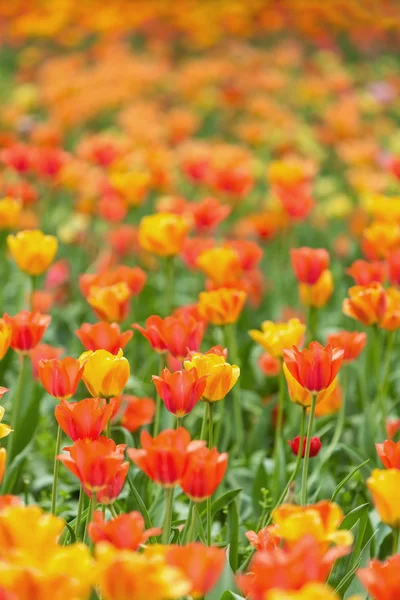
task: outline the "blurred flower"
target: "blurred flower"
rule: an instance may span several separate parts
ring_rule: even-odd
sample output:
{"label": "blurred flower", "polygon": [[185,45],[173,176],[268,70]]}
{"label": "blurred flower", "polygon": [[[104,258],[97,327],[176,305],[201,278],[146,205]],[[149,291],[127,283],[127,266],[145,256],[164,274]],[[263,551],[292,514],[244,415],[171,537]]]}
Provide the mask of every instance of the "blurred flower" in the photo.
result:
{"label": "blurred flower", "polygon": [[216,247],[205,251],[200,254],[197,260],[197,266],[206,276],[210,278],[215,287],[223,287],[238,280],[241,274],[241,267],[238,254],[232,249],[228,247]]}
{"label": "blurred flower", "polygon": [[390,222],[375,222],[363,231],[363,238],[361,243],[363,252],[369,260],[375,260],[386,259],[392,251],[400,247],[400,225],[394,221]]}
{"label": "blurred flower", "polygon": [[356,285],[368,285],[374,282],[383,283],[386,278],[386,265],[384,262],[376,261],[369,262],[364,260],[356,260],[351,266],[350,268],[346,269],[346,273],[354,279]]}
{"label": "blurred flower", "polygon": [[388,419],[386,423],[386,428],[387,434],[389,439],[393,439],[393,438],[400,429],[400,419]]}
{"label": "blurred flower", "polygon": [[105,429],[107,424],[111,417],[113,410],[113,406],[110,402],[108,405],[105,399],[95,398],[88,398],[77,402],[67,402],[63,399],[55,409],[55,417],[58,424],[61,428],[74,442],[80,439],[91,440],[95,440],[99,438],[101,434]]}
{"label": "blurred flower", "polygon": [[195,231],[199,234],[212,234],[224,220],[228,217],[232,210],[230,206],[223,204],[217,199],[213,197],[207,197],[199,202],[190,204],[189,208]]}
{"label": "blurred flower", "polygon": [[300,283],[299,286],[299,293],[302,303],[306,306],[311,306],[317,308],[322,308],[329,300],[332,294],[334,287],[331,270],[325,270],[315,284],[311,285]]}
{"label": "blurred flower", "polygon": [[225,325],[235,323],[239,318],[244,306],[246,299],[246,291],[227,288],[221,288],[216,290],[200,293],[198,305],[199,313],[202,318],[214,325]]}
{"label": "blurred flower", "polygon": [[225,566],[225,550],[222,548],[210,547],[198,542],[193,542],[184,546],[170,545],[167,550],[165,557],[167,563],[171,566],[176,567],[182,571],[191,584],[191,588],[189,594],[193,599],[199,599],[204,597],[214,588],[221,576]]}
{"label": "blurred flower", "polygon": [[285,364],[289,372],[302,387],[310,392],[315,393],[329,388],[339,371],[343,361],[344,350],[339,348],[334,348],[329,345],[324,347],[317,342],[311,342],[308,347],[300,351],[294,345],[293,350],[284,350],[283,355]]}
{"label": "blurred flower", "polygon": [[387,300],[385,291],[381,284],[375,282],[367,286],[354,286],[349,289],[349,297],[343,301],[342,309],[344,314],[359,321],[365,325],[372,325],[378,323],[382,317],[386,308]]}
{"label": "blurred flower", "polygon": [[21,209],[21,205],[19,201],[11,197],[6,197],[1,199],[0,200],[0,230],[11,229],[16,229],[19,224],[19,220]]}
{"label": "blurred flower", "polygon": [[206,385],[203,394],[203,399],[209,402],[213,402],[221,400],[225,397],[236,383],[240,374],[240,367],[227,363],[223,354],[211,352],[210,350],[207,354],[192,353],[191,358],[183,362],[186,370],[190,372],[194,368],[197,373],[197,377],[201,379],[206,377]]}
{"label": "blurred flower", "polygon": [[256,242],[244,239],[242,240],[229,240],[224,243],[224,247],[234,250],[238,256],[241,269],[246,272],[251,271],[257,267],[263,256],[263,250]]}
{"label": "blurred flower", "polygon": [[7,452],[5,448],[0,448],[0,484],[2,483],[4,476],[6,466],[7,458]]}
{"label": "blurred flower", "polygon": [[47,344],[42,343],[34,347],[29,353],[31,361],[33,375],[35,379],[38,379],[39,362],[42,360],[60,359],[64,352],[64,348],[57,347]]}
{"label": "blurred flower", "polygon": [[271,355],[266,352],[263,352],[258,361],[258,365],[264,375],[269,376],[276,376],[279,374],[282,367],[281,362],[279,359]]}
{"label": "blurred flower", "polygon": [[274,357],[282,357],[284,349],[290,348],[294,345],[299,346],[302,342],[306,327],[297,319],[291,319],[285,323],[274,323],[271,321],[264,321],[262,324],[262,331],[254,330],[249,331],[250,337],[264,348],[264,350]]}
{"label": "blurred flower", "polygon": [[28,311],[21,311],[11,318],[6,312],[3,317],[6,324],[10,326],[11,330],[11,340],[10,345],[15,351],[23,353],[33,349],[38,345],[51,321],[51,316],[45,315],[38,313],[32,313]]}
{"label": "blurred flower", "polygon": [[129,310],[129,300],[131,296],[128,286],[124,281],[113,285],[104,287],[92,286],[89,293],[87,300],[89,304],[93,309],[97,317],[102,320],[110,322],[114,321],[121,322],[128,316]]}
{"label": "blurred flower", "polygon": [[292,504],[284,504],[273,510],[272,517],[275,527],[274,532],[286,541],[291,543],[299,540],[307,535],[311,535],[321,544],[323,548],[327,549],[331,543],[341,546],[351,546],[354,538],[349,530],[338,529],[343,519],[343,514],[341,508],[336,504],[325,500],[313,505],[299,506]]}
{"label": "blurred flower", "polygon": [[153,439],[147,431],[142,431],[140,439],[142,449],[133,448],[128,450],[129,458],[151,479],[156,483],[166,488],[173,487],[179,483],[183,475],[187,458],[195,449],[202,446],[206,443],[202,441],[191,441],[190,434],[186,429],[180,427],[176,430],[168,429],[163,431]]}
{"label": "blurred flower", "polygon": [[93,493],[97,494],[98,501],[102,503],[109,503],[115,500],[115,498],[102,498],[101,493],[105,493],[108,488],[112,487],[114,482],[119,481],[121,477],[123,483],[129,469],[129,462],[124,462],[124,451],[127,445],[123,444],[117,446],[114,441],[105,437],[100,437],[95,440],[78,439],[74,445],[64,448],[69,454],[62,454],[57,457],[80,481],[89,497]]}
{"label": "blurred flower", "polygon": [[38,376],[43,386],[50,395],[58,399],[67,399],[73,396],[82,377],[84,365],[78,360],[68,356],[62,359],[58,359],[40,360],[38,366]]}
{"label": "blurred flower", "polygon": [[377,453],[385,468],[388,469],[400,469],[400,442],[395,443],[391,440],[387,440],[382,443],[376,443],[375,445]]}
{"label": "blurred flower", "polygon": [[329,253],[324,249],[314,249],[306,247],[295,249],[291,249],[290,253],[291,257],[292,265],[296,277],[299,282],[310,286],[316,284],[322,275],[329,267]]}
{"label": "blurred flower", "polygon": [[400,248],[393,251],[388,255],[387,260],[388,274],[389,280],[392,285],[400,286]]}
{"label": "blurred flower", "polygon": [[344,363],[352,362],[358,357],[364,348],[367,342],[367,335],[362,332],[339,331],[329,334],[327,337],[327,341],[332,347],[341,348],[344,350],[344,355],[343,359]]}
{"label": "blurred flower", "polygon": [[208,376],[198,377],[196,369],[186,370],[179,370],[172,373],[166,368],[162,371],[161,376],[153,376],[152,379],[159,395],[163,401],[168,411],[178,418],[181,418],[191,412],[202,396],[205,390]]}
{"label": "blurred flower", "polygon": [[132,337],[134,332],[128,331],[121,333],[120,326],[116,323],[100,322],[95,324],[83,323],[79,329],[75,331],[75,333],[82,343],[86,350],[97,351],[95,350],[103,349],[115,355],[118,353],[119,349],[123,349]]}
{"label": "blurred flower", "polygon": [[190,582],[186,580],[181,570],[167,565],[164,558],[159,554],[138,553],[114,548],[111,544],[101,543],[96,546],[96,561],[99,568],[99,576],[98,583],[101,595],[104,600],[147,600],[151,589],[151,600],[177,600],[189,593],[191,586]]}
{"label": "blurred flower", "polygon": [[[265,600],[308,600],[312,598],[312,600],[339,600],[339,597],[330,586],[319,583],[311,583],[306,585],[296,591],[285,591],[273,590],[267,594]],[[360,598],[353,597],[348,600],[360,600]]]}
{"label": "blurred flower", "polygon": [[145,530],[144,520],[141,514],[135,511],[121,514],[111,520],[106,522],[102,511],[96,511],[93,516],[93,520],[89,525],[89,533],[90,537],[95,544],[106,542],[118,549],[136,551],[141,545],[145,544],[149,537],[160,535],[162,529],[156,528]]}
{"label": "blurred flower", "polygon": [[141,292],[147,279],[146,273],[139,267],[129,267],[125,265],[119,265],[116,267],[102,270],[98,273],[85,273],[79,277],[79,287],[84,297],[86,298],[91,295],[91,290],[93,287],[98,288],[105,288],[117,285],[122,283],[127,285],[130,295],[136,296]]}
{"label": "blurred flower", "polygon": [[245,535],[249,542],[257,551],[261,551],[265,550],[271,552],[275,550],[280,547],[281,538],[275,533],[275,526],[267,526],[262,529],[257,533],[254,531],[248,531]]}
{"label": "blurred flower", "polygon": [[[320,417],[334,414],[338,412],[343,402],[343,397],[342,390],[337,378],[336,378],[329,388],[321,392],[317,396],[317,403],[315,413],[315,417]],[[311,394],[310,396],[310,404],[311,402]]]}
{"label": "blurred flower", "polygon": [[197,351],[200,347],[204,331],[204,323],[189,315],[180,314],[179,316],[170,316],[163,319],[158,316],[151,316],[146,321],[146,329],[135,323],[131,326],[138,330],[149,342],[153,349],[159,352],[169,351],[173,356],[182,360],[186,357],[189,351]]}
{"label": "blurred flower", "polygon": [[[318,455],[322,447],[321,441],[319,437],[311,437],[309,457],[311,458]],[[299,452],[300,442],[300,436],[296,436],[293,440],[289,440],[288,442],[292,451],[294,455],[298,456]],[[307,438],[305,436],[303,439],[303,446],[301,455],[304,459],[305,454]]]}
{"label": "blurred flower", "polygon": [[374,504],[382,522],[394,528],[400,527],[400,506],[397,500],[397,491],[400,485],[400,470],[391,468],[386,470],[374,469],[367,481],[367,485],[372,495]]}
{"label": "blurred flower", "polygon": [[156,213],[142,218],[139,227],[139,244],[144,250],[162,257],[169,257],[174,256],[180,253],[182,249],[185,237],[190,227],[184,218],[172,213]]}
{"label": "blurred flower", "polygon": [[99,397],[110,398],[121,394],[128,381],[130,374],[130,366],[121,349],[114,355],[104,349],[94,351],[88,350],[78,358],[82,365],[84,362],[83,380],[90,394],[95,397]]}
{"label": "blurred flower", "polygon": [[220,484],[225,474],[228,463],[228,454],[224,453],[220,454],[216,448],[210,449],[203,447],[187,454],[184,470],[180,483],[181,488],[193,502],[201,502],[212,495]]}
{"label": "blurred flower", "polygon": [[400,559],[400,553],[390,557],[386,561],[382,562],[373,559],[366,568],[357,569],[357,575],[368,594],[376,600],[396,600],[400,595],[400,583],[399,579]]}
{"label": "blurred flower", "polygon": [[24,272],[32,276],[39,275],[46,271],[54,259],[57,252],[58,246],[57,238],[49,235],[45,235],[39,230],[28,230],[19,232],[15,235],[9,235],[7,239],[8,247],[15,261],[20,269]]}
{"label": "blurred flower", "polygon": [[12,333],[12,328],[5,318],[0,318],[0,360],[4,358],[9,348],[11,343]]}
{"label": "blurred flower", "polygon": [[146,397],[141,398],[131,395],[123,395],[122,400],[125,405],[124,411],[121,418],[121,425],[129,431],[134,432],[143,426],[152,423],[156,408],[155,402],[152,398]]}

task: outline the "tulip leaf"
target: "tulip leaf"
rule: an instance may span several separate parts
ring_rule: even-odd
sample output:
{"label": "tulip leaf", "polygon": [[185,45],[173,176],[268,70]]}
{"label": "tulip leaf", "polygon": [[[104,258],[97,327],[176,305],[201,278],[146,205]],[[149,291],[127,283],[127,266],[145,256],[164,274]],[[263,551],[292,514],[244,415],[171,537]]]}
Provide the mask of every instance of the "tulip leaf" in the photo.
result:
{"label": "tulip leaf", "polygon": [[219,600],[245,600],[243,597],[228,590],[221,595],[221,596]]}
{"label": "tulip leaf", "polygon": [[15,432],[9,434],[15,436],[13,447],[13,455],[10,459],[20,454],[32,439],[37,428],[40,415],[40,405],[43,398],[43,391],[40,386],[33,386],[30,402],[26,409],[21,416],[18,422],[18,427]]}
{"label": "tulip leaf", "polygon": [[236,499],[232,502],[231,502],[228,508],[228,519],[229,541],[229,562],[233,572],[236,573],[238,566],[239,534],[239,514],[237,506],[237,501]]}
{"label": "tulip leaf", "polygon": [[342,488],[362,467],[368,463],[370,459],[368,459],[358,465],[346,476],[342,479],[336,487],[333,493],[331,498],[331,502],[333,502],[338,494]]}
{"label": "tulip leaf", "polygon": [[[231,490],[222,495],[212,502],[211,511],[213,517],[221,510],[229,506],[235,499],[242,490],[242,488],[236,488],[238,489]],[[206,515],[206,507],[200,514],[201,518]]]}
{"label": "tulip leaf", "polygon": [[144,519],[147,530],[153,527],[151,520],[146,507],[139,493],[134,484],[130,475],[128,473],[127,480],[128,484],[134,499]]}

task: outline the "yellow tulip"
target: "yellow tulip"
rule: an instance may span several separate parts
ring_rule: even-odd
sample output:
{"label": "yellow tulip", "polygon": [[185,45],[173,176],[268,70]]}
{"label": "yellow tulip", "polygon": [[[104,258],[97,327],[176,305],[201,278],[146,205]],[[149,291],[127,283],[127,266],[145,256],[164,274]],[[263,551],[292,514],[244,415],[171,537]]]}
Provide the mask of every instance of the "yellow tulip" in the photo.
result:
{"label": "yellow tulip", "polygon": [[225,248],[218,247],[216,248],[212,248],[201,253],[198,258],[196,263],[199,268],[206,276],[210,278],[216,287],[220,287],[236,280],[240,277],[241,271],[239,256],[232,248],[224,247]]}
{"label": "yellow tulip", "polygon": [[311,285],[300,283],[299,288],[300,299],[305,306],[311,306],[317,308],[322,308],[327,303],[331,296],[334,288],[332,274],[330,270],[325,270],[315,284]]}
{"label": "yellow tulip", "polygon": [[40,275],[46,271],[54,259],[58,248],[58,242],[56,237],[44,234],[39,230],[26,230],[18,232],[16,235],[9,235],[7,239],[8,247],[15,261],[20,269],[24,272],[32,276]]}
{"label": "yellow tulip", "polygon": [[12,329],[10,325],[2,318],[0,320],[0,361],[4,357],[8,350],[10,346],[12,334]]}
{"label": "yellow tulip", "polygon": [[158,256],[165,257],[175,256],[181,252],[185,238],[189,228],[188,222],[181,216],[171,213],[158,213],[143,217],[139,225],[138,240],[141,247],[145,250]]}
{"label": "yellow tulip", "polygon": [[207,321],[215,325],[226,325],[234,323],[238,320],[245,304],[247,296],[246,292],[242,290],[227,288],[220,288],[215,290],[202,292],[199,294],[198,309],[200,316]]}
{"label": "yellow tulip", "polygon": [[21,203],[17,200],[13,198],[8,197],[0,199],[0,230],[13,229],[17,228],[19,224],[19,220],[21,209]]}
{"label": "yellow tulip", "polygon": [[367,481],[367,485],[372,495],[375,506],[382,522],[394,528],[400,527],[400,504],[398,500],[398,491],[400,488],[400,470],[396,469],[390,469],[384,470],[374,469],[371,475]]}
{"label": "yellow tulip", "polygon": [[252,339],[263,347],[265,351],[275,357],[282,357],[284,349],[290,349],[294,345],[299,346],[303,339],[306,327],[301,323],[299,319],[295,318],[283,323],[274,323],[271,321],[264,321],[262,324],[262,331],[256,330],[250,330],[249,334]]}
{"label": "yellow tulip", "polygon": [[[332,588],[321,583],[308,583],[299,590],[295,591],[283,590],[274,589],[267,593],[265,600],[335,600],[339,600],[339,596],[334,593]],[[352,599],[356,600],[356,598]]]}
{"label": "yellow tulip", "polygon": [[4,407],[0,406],[0,439],[1,439],[7,436],[12,432],[11,427],[2,423],[1,422],[3,418],[5,410]]}
{"label": "yellow tulip", "polygon": [[81,363],[85,363],[83,374],[83,380],[90,394],[94,397],[110,398],[121,394],[128,381],[130,374],[130,366],[121,349],[120,349],[116,355],[102,349],[94,351],[90,350],[82,354],[79,359]]}
{"label": "yellow tulip", "polygon": [[199,378],[207,375],[207,382],[205,390],[203,394],[203,400],[210,402],[222,400],[234,386],[238,379],[240,374],[240,367],[227,363],[224,356],[211,353],[207,354],[194,354],[190,360],[184,361],[184,366],[187,371],[195,367]]}

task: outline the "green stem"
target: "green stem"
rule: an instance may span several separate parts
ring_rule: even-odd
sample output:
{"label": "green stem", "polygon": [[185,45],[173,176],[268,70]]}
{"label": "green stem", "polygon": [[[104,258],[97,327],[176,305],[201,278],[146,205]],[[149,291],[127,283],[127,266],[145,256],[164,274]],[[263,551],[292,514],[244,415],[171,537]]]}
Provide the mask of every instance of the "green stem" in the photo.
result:
{"label": "green stem", "polygon": [[279,482],[281,471],[279,461],[279,450],[281,445],[283,417],[284,409],[284,405],[285,381],[284,372],[281,363],[281,368],[279,378],[278,405],[277,423],[275,433],[273,454],[274,468],[274,489],[276,493],[279,489]]}
{"label": "green stem", "polygon": [[173,508],[174,488],[165,488],[165,509],[164,522],[163,529],[162,542],[165,545],[169,543],[171,532],[171,527]]}
{"label": "green stem", "polygon": [[311,306],[309,306],[308,311],[307,325],[308,333],[308,343],[312,341],[316,341],[317,326],[318,316],[318,311],[315,307]]}
{"label": "green stem", "polygon": [[[303,465],[302,481],[301,492],[301,505],[307,505],[307,495],[308,473],[309,459],[311,440],[313,430],[313,426],[315,413],[316,402],[317,398],[317,394],[313,393],[312,396],[312,401],[307,432],[307,438],[306,447]],[[300,451],[303,449],[301,447]]]}
{"label": "green stem", "polygon": [[204,415],[203,417],[201,430],[200,435],[200,440],[205,440],[206,428],[207,423],[208,407],[208,402],[205,402],[204,411]]}
{"label": "green stem", "polygon": [[177,417],[176,422],[176,427],[177,429],[181,427],[182,425],[182,417]]}
{"label": "green stem", "polygon": [[400,529],[398,526],[397,528],[393,528],[393,541],[392,554],[395,555],[398,553],[399,539],[400,533]]}
{"label": "green stem", "polygon": [[391,361],[396,333],[396,331],[391,331],[388,336],[387,347],[384,363],[385,363],[384,369],[384,373],[379,392],[382,422],[382,427],[383,433],[385,432],[386,422],[388,412],[387,407],[387,397],[389,384],[389,380]]}
{"label": "green stem", "polygon": [[88,511],[85,528],[84,537],[84,543],[87,543],[88,537],[88,533],[89,525],[92,521],[93,515],[94,510],[97,503],[96,494],[92,492],[92,498],[90,499]]}
{"label": "green stem", "polygon": [[54,461],[53,478],[52,495],[51,506],[51,510],[52,514],[56,515],[57,491],[57,487],[59,470],[60,462],[57,458],[60,452],[61,446],[62,435],[62,431],[60,426],[58,426],[57,433],[55,452]]}
{"label": "green stem", "polygon": [[37,285],[37,276],[33,275],[30,276],[31,285],[31,289],[29,299],[29,310],[32,311],[33,311],[33,306],[34,292],[36,291]]}
{"label": "green stem", "polygon": [[110,439],[111,437],[111,419],[108,420],[106,427],[106,437]]}
{"label": "green stem", "polygon": [[169,316],[173,312],[174,302],[173,296],[174,288],[175,268],[175,264],[174,257],[167,257],[165,263],[166,285],[166,301],[167,313]]}
{"label": "green stem", "polygon": [[117,511],[114,505],[115,504],[110,504],[109,507],[109,509],[113,517],[113,518],[117,518],[119,516]]}
{"label": "green stem", "polygon": [[21,400],[25,369],[28,362],[28,358],[26,354],[22,354],[21,359],[20,369],[15,393],[13,398],[12,405],[11,419],[10,426],[13,431],[8,438],[7,455],[7,465],[11,462],[13,458],[13,451],[15,436],[15,431],[18,425],[19,416],[20,410],[20,404]]}
{"label": "green stem", "polygon": [[348,389],[348,365],[344,365],[342,369],[343,380],[342,389],[342,402],[339,411],[336,424],[335,430],[331,442],[327,448],[324,454],[324,460],[328,460],[331,455],[335,449],[340,439],[342,434],[345,421],[346,405],[346,401]]}
{"label": "green stem", "polygon": [[[207,499],[207,544],[211,547],[211,534],[212,525],[211,502],[211,494]],[[213,403],[209,402],[208,405],[209,434],[209,442],[208,440],[209,449],[211,450],[213,446]]]}
{"label": "green stem", "polygon": [[193,506],[190,524],[188,531],[187,539],[187,543],[194,541],[196,533],[196,527],[198,516],[198,508],[196,503],[194,503]]}
{"label": "green stem", "polygon": [[[156,408],[154,421],[153,426],[153,437],[156,437],[158,435],[160,428],[161,406],[162,401],[160,396],[156,392]],[[164,354],[159,353],[159,374],[161,375],[165,365],[165,359]]]}
{"label": "green stem", "polygon": [[79,532],[81,520],[83,509],[84,499],[85,495],[84,490],[82,485],[81,485],[80,489],[78,505],[76,522],[75,533],[76,539],[79,539]]}
{"label": "green stem", "polygon": [[[244,429],[242,409],[240,401],[240,384],[238,380],[233,387],[233,403],[236,444],[236,450],[243,450],[244,433]],[[225,325],[226,341],[228,351],[232,357],[232,361],[235,365],[240,366],[237,348],[236,337],[236,331],[235,324]]]}

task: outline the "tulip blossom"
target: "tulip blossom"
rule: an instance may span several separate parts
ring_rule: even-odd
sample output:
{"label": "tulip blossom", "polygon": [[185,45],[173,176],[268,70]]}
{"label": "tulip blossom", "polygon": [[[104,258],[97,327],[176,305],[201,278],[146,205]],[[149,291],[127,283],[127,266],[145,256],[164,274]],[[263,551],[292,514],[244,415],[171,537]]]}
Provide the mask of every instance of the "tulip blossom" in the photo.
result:
{"label": "tulip blossom", "polygon": [[[310,458],[317,456],[321,450],[322,444],[319,437],[312,437],[310,443],[310,449],[309,454]],[[296,436],[293,440],[289,440],[288,442],[293,454],[297,456],[299,454],[300,440],[300,436]],[[303,459],[305,455],[306,445],[307,438],[303,437],[303,445],[301,453]]]}
{"label": "tulip blossom", "polygon": [[271,321],[264,321],[262,324],[262,331],[254,330],[249,331],[250,337],[264,348],[264,350],[274,357],[282,357],[284,349],[290,349],[293,345],[297,346],[301,344],[303,339],[306,327],[301,323],[299,319],[294,318],[285,323],[274,323]]}
{"label": "tulip blossom", "polygon": [[139,234],[138,238],[140,246],[145,250],[158,256],[165,257],[170,257],[179,254],[181,250],[187,233],[189,228],[188,222],[181,216],[170,213],[156,213],[142,218],[139,227]]}
{"label": "tulip blossom", "polygon": [[368,285],[374,282],[380,282],[382,285],[386,278],[386,266],[384,262],[376,261],[369,262],[364,260],[356,260],[345,272],[352,277],[356,285],[362,285],[360,286]]}
{"label": "tulip blossom", "polygon": [[130,374],[130,369],[128,361],[123,355],[122,349],[115,355],[101,349],[94,352],[90,350],[84,353],[79,357],[79,361],[84,365],[83,375],[82,378],[90,394],[95,397],[99,397],[110,398],[121,394],[128,381]]}
{"label": "tulip blossom", "polygon": [[74,395],[83,373],[84,368],[84,364],[77,360],[71,357],[66,357],[61,359],[40,360],[38,367],[38,376],[43,386],[50,395],[58,399],[67,399]]}
{"label": "tulip blossom", "polygon": [[48,235],[44,235],[40,230],[27,230],[18,232],[16,235],[9,235],[7,239],[8,247],[15,261],[20,269],[29,275],[34,276],[40,275],[45,272],[53,261],[57,252],[58,246],[57,240],[54,236]]}
{"label": "tulip blossom", "polygon": [[0,321],[0,360],[4,357],[10,347],[12,335],[12,328],[5,318],[1,318]]}
{"label": "tulip blossom", "polygon": [[340,348],[334,348],[330,345],[324,347],[316,342],[311,342],[308,347],[301,351],[294,346],[292,350],[284,350],[283,354],[285,364],[289,372],[304,389],[312,393],[316,393],[328,388],[334,380],[338,373],[342,364],[344,355],[344,350]]}
{"label": "tulip blossom", "polygon": [[226,325],[234,323],[238,320],[245,304],[247,295],[245,291],[237,289],[225,288],[220,288],[215,290],[200,293],[199,297],[198,308],[200,316],[206,321],[216,325]]}
{"label": "tulip blossom", "polygon": [[136,551],[142,545],[152,536],[159,536],[162,529],[156,528],[145,530],[145,524],[142,515],[138,512],[134,511],[127,513],[121,514],[109,521],[105,521],[103,512],[97,511],[93,514],[93,519],[89,526],[89,534],[92,540],[95,544],[106,542],[119,549]]}
{"label": "tulip blossom", "polygon": [[101,349],[105,350],[115,355],[118,353],[119,349],[123,349],[132,337],[134,332],[128,331],[121,333],[120,326],[116,323],[99,322],[95,324],[83,323],[79,329],[75,331],[75,333],[82,343],[86,350],[90,350],[95,351]]}
{"label": "tulip blossom", "polygon": [[296,277],[299,282],[311,286],[317,283],[324,271],[326,271],[329,267],[329,253],[324,249],[314,249],[307,247],[297,248],[290,251],[292,266]]}
{"label": "tulip blossom", "polygon": [[152,423],[156,409],[155,401],[149,397],[138,397],[130,395],[123,395],[121,399],[124,404],[124,410],[121,417],[121,425],[129,431],[134,432],[143,426]]}
{"label": "tulip blossom", "polygon": [[376,450],[381,461],[386,469],[400,469],[400,442],[395,442],[391,440],[386,440],[384,443],[375,443]]}
{"label": "tulip blossom", "polygon": [[203,399],[209,402],[213,402],[221,400],[226,396],[236,383],[240,374],[240,370],[238,366],[227,363],[224,355],[219,351],[215,354],[212,350],[205,354],[192,353],[192,357],[184,362],[185,369],[189,371],[196,368],[197,376],[202,379],[206,376],[206,384],[203,393]]}
{"label": "tulip blossom", "polygon": [[163,319],[158,316],[152,316],[147,319],[145,329],[136,323],[131,326],[138,330],[148,341],[154,350],[160,353],[168,351],[176,358],[183,359],[186,357],[189,351],[197,351],[200,347],[204,332],[204,323],[197,320],[189,314],[180,314],[177,316],[170,316]]}
{"label": "tulip blossom", "polygon": [[95,440],[99,438],[101,434],[105,429],[111,417],[114,408],[112,403],[107,404],[106,399],[92,398],[88,398],[77,402],[67,402],[63,399],[55,409],[55,417],[57,422],[61,428],[74,442],[80,439]]}
{"label": "tulip blossom", "polygon": [[400,596],[400,582],[399,578],[400,560],[400,553],[390,557],[386,561],[382,562],[377,560],[373,560],[369,563],[368,567],[362,568],[357,571],[357,575],[363,586],[367,590],[368,594],[376,600],[397,600]]}
{"label": "tulip blossom", "polygon": [[193,502],[201,502],[212,495],[220,484],[226,472],[228,463],[228,453],[219,453],[216,448],[210,449],[203,447],[188,453],[186,458],[186,462],[180,484],[182,489]]}
{"label": "tulip blossom", "polygon": [[156,387],[157,392],[162,399],[168,411],[175,415],[177,418],[181,418],[191,412],[204,393],[207,382],[207,375],[199,378],[195,368],[188,371],[182,370],[171,373],[168,369],[164,369],[161,374],[161,377],[153,376],[153,381]]}
{"label": "tulip blossom", "polygon": [[328,344],[334,347],[344,349],[343,363],[348,363],[354,361],[360,354],[364,348],[367,342],[367,335],[363,332],[339,331],[328,335],[327,340]]}
{"label": "tulip blossom", "polygon": [[6,323],[11,329],[11,340],[10,345],[15,351],[23,353],[32,350],[38,345],[51,321],[51,316],[45,315],[38,313],[32,313],[28,311],[22,311],[11,317],[6,313],[3,318]]}
{"label": "tulip blossom", "polygon": [[324,270],[317,282],[311,285],[302,283],[299,284],[299,294],[302,304],[306,306],[310,306],[316,308],[322,308],[329,300],[333,292],[334,286],[331,270]]}
{"label": "tulip blossom", "polygon": [[165,556],[167,564],[181,569],[185,576],[191,582],[191,589],[189,593],[193,598],[202,598],[212,590],[217,583],[221,576],[225,566],[225,551],[223,548],[211,547],[206,546],[200,543],[195,542],[190,544],[182,546],[175,545],[168,548]]}

